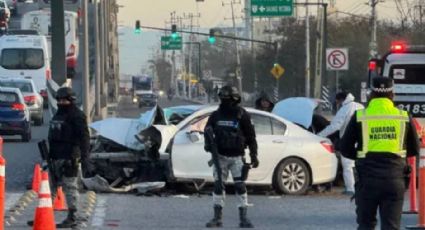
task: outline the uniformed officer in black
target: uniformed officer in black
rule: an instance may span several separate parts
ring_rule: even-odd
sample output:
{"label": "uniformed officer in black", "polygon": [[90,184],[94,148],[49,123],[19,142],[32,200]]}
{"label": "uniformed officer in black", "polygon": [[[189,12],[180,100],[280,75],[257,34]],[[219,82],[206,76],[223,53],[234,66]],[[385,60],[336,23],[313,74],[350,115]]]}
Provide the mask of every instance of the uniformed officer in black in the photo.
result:
{"label": "uniformed officer in black", "polygon": [[[237,89],[228,85],[221,88],[218,95],[221,102],[218,110],[213,112],[208,121],[206,127],[212,127],[214,134],[216,143],[218,150],[218,159],[221,170],[222,181],[226,181],[230,170],[232,175],[236,192],[239,202],[240,228],[252,228],[253,226],[247,216],[247,191],[245,183],[242,177],[242,170],[244,163],[245,148],[248,146],[250,153],[251,163],[253,168],[258,167],[259,163],[257,156],[257,145],[254,128],[251,122],[250,115],[243,108],[238,105],[241,101],[241,97]],[[215,188],[213,193],[214,213],[214,218],[205,225],[208,227],[222,227],[222,209],[224,205],[224,186],[219,185],[216,169],[214,166]],[[205,150],[210,151],[211,143],[205,142]]]}
{"label": "uniformed officer in black", "polygon": [[77,178],[79,167],[79,162],[83,163],[83,170],[86,169],[89,161],[89,132],[85,114],[75,105],[76,96],[70,87],[64,87],[57,90],[56,97],[58,110],[51,120],[48,135],[48,141],[50,149],[49,153],[55,167],[56,172],[53,172],[57,181],[57,185],[63,187],[68,207],[68,214],[66,219],[61,223],[56,226],[59,228],[67,228],[75,226],[77,223],[76,215],[78,203],[78,187]]}
{"label": "uniformed officer in black", "polygon": [[400,229],[400,222],[405,189],[405,178],[409,171],[406,165],[406,157],[419,155],[419,140],[411,118],[406,111],[401,110],[394,106],[393,100],[393,79],[378,77],[373,79],[371,99],[366,109],[358,110],[353,116],[341,140],[341,151],[345,157],[356,160],[355,165],[358,177],[355,187],[355,195],[358,229],[363,230],[375,229],[377,221],[375,216],[379,207],[380,217],[382,230]]}

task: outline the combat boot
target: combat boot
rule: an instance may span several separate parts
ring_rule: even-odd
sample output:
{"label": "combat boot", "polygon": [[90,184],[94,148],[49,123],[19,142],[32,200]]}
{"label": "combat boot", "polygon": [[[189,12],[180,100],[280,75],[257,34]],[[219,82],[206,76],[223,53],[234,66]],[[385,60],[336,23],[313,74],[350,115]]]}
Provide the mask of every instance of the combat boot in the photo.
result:
{"label": "combat boot", "polygon": [[70,209],[67,216],[65,220],[64,220],[60,223],[55,226],[58,228],[71,228],[76,226],[77,224],[76,210],[72,210]]}
{"label": "combat boot", "polygon": [[242,228],[251,228],[255,227],[253,225],[247,217],[247,207],[239,207],[239,212],[240,222],[239,227]]}
{"label": "combat boot", "polygon": [[210,220],[206,225],[207,228],[222,227],[222,207],[218,205],[215,205],[214,208],[214,215],[213,219]]}

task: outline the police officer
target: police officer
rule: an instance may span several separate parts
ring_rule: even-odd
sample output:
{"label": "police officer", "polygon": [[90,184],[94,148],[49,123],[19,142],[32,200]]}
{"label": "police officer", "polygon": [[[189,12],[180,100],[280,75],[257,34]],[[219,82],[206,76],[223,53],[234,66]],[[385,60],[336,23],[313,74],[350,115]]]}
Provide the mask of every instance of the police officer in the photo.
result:
{"label": "police officer", "polygon": [[341,140],[341,153],[346,157],[355,160],[355,165],[358,177],[355,187],[355,195],[358,230],[374,229],[377,221],[376,216],[378,207],[381,220],[381,228],[386,230],[399,229],[405,188],[404,179],[409,172],[405,157],[419,155],[419,140],[411,118],[408,113],[395,107],[393,101],[393,83],[392,79],[381,77],[373,78],[371,100],[366,109],[358,110],[353,116]]}
{"label": "police officer", "polygon": [[62,87],[57,91],[56,96],[58,110],[51,120],[48,135],[48,140],[50,149],[49,153],[55,167],[56,172],[53,173],[57,181],[57,186],[62,186],[65,194],[68,207],[68,214],[65,220],[56,226],[59,228],[69,228],[75,226],[77,223],[76,215],[78,202],[78,189],[77,178],[80,160],[83,165],[83,169],[87,168],[89,153],[89,132],[85,114],[75,105],[76,96],[70,87]]}
{"label": "police officer", "polygon": [[[240,228],[252,228],[253,226],[247,216],[247,191],[245,183],[242,176],[242,169],[244,165],[244,151],[247,145],[249,148],[252,168],[258,167],[259,163],[257,156],[257,144],[255,136],[255,131],[248,113],[243,108],[238,105],[241,101],[241,97],[235,87],[227,85],[222,87],[218,95],[221,102],[218,109],[212,113],[207,123],[206,127],[211,127],[214,133],[216,145],[218,149],[218,160],[220,165],[222,181],[226,181],[230,170],[232,175],[236,192],[239,202]],[[214,218],[205,225],[208,227],[222,227],[222,209],[224,205],[224,186],[219,184],[217,175],[216,166],[214,170],[215,183],[213,195],[214,211]],[[211,144],[205,141],[205,151],[211,151]]]}

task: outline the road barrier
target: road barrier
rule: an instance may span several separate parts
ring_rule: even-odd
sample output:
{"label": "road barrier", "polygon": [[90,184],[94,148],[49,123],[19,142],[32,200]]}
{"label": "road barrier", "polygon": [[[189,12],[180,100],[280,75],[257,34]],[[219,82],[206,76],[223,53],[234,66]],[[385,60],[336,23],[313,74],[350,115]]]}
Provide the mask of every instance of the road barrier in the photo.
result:
{"label": "road barrier", "polygon": [[0,230],[3,230],[4,228],[5,201],[5,166],[6,162],[2,155],[0,155]]}
{"label": "road barrier", "polygon": [[40,186],[38,198],[38,207],[36,208],[34,221],[33,226],[33,230],[56,230],[56,225],[55,225],[53,208],[50,189],[49,185],[48,172],[42,172],[42,180]]}
{"label": "road barrier", "polygon": [[404,214],[416,214],[418,213],[417,202],[417,189],[416,166],[416,156],[414,156],[408,158],[408,164],[409,164],[411,168],[411,172],[409,186],[409,205],[410,207],[408,211],[403,211]]}
{"label": "road barrier", "polygon": [[41,179],[41,168],[39,164],[36,164],[34,169],[33,176],[32,186],[32,190],[37,193],[39,192],[39,190]]}
{"label": "road barrier", "polygon": [[414,226],[408,226],[405,228],[410,229],[423,229],[425,230],[425,135],[422,135],[421,142],[421,147],[419,161],[419,200],[418,204],[419,208],[418,213],[418,224]]}

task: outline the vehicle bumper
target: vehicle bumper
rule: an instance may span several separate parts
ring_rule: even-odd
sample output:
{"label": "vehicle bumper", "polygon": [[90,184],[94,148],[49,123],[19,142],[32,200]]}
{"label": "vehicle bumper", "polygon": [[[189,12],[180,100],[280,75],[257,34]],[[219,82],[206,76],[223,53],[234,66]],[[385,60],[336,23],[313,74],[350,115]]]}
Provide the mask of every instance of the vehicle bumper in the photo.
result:
{"label": "vehicle bumper", "polygon": [[23,134],[27,132],[29,127],[29,123],[26,121],[0,121],[0,135],[19,135]]}
{"label": "vehicle bumper", "polygon": [[37,106],[29,107],[29,110],[31,119],[38,119],[42,117],[43,115],[43,109],[42,104],[41,106]]}

